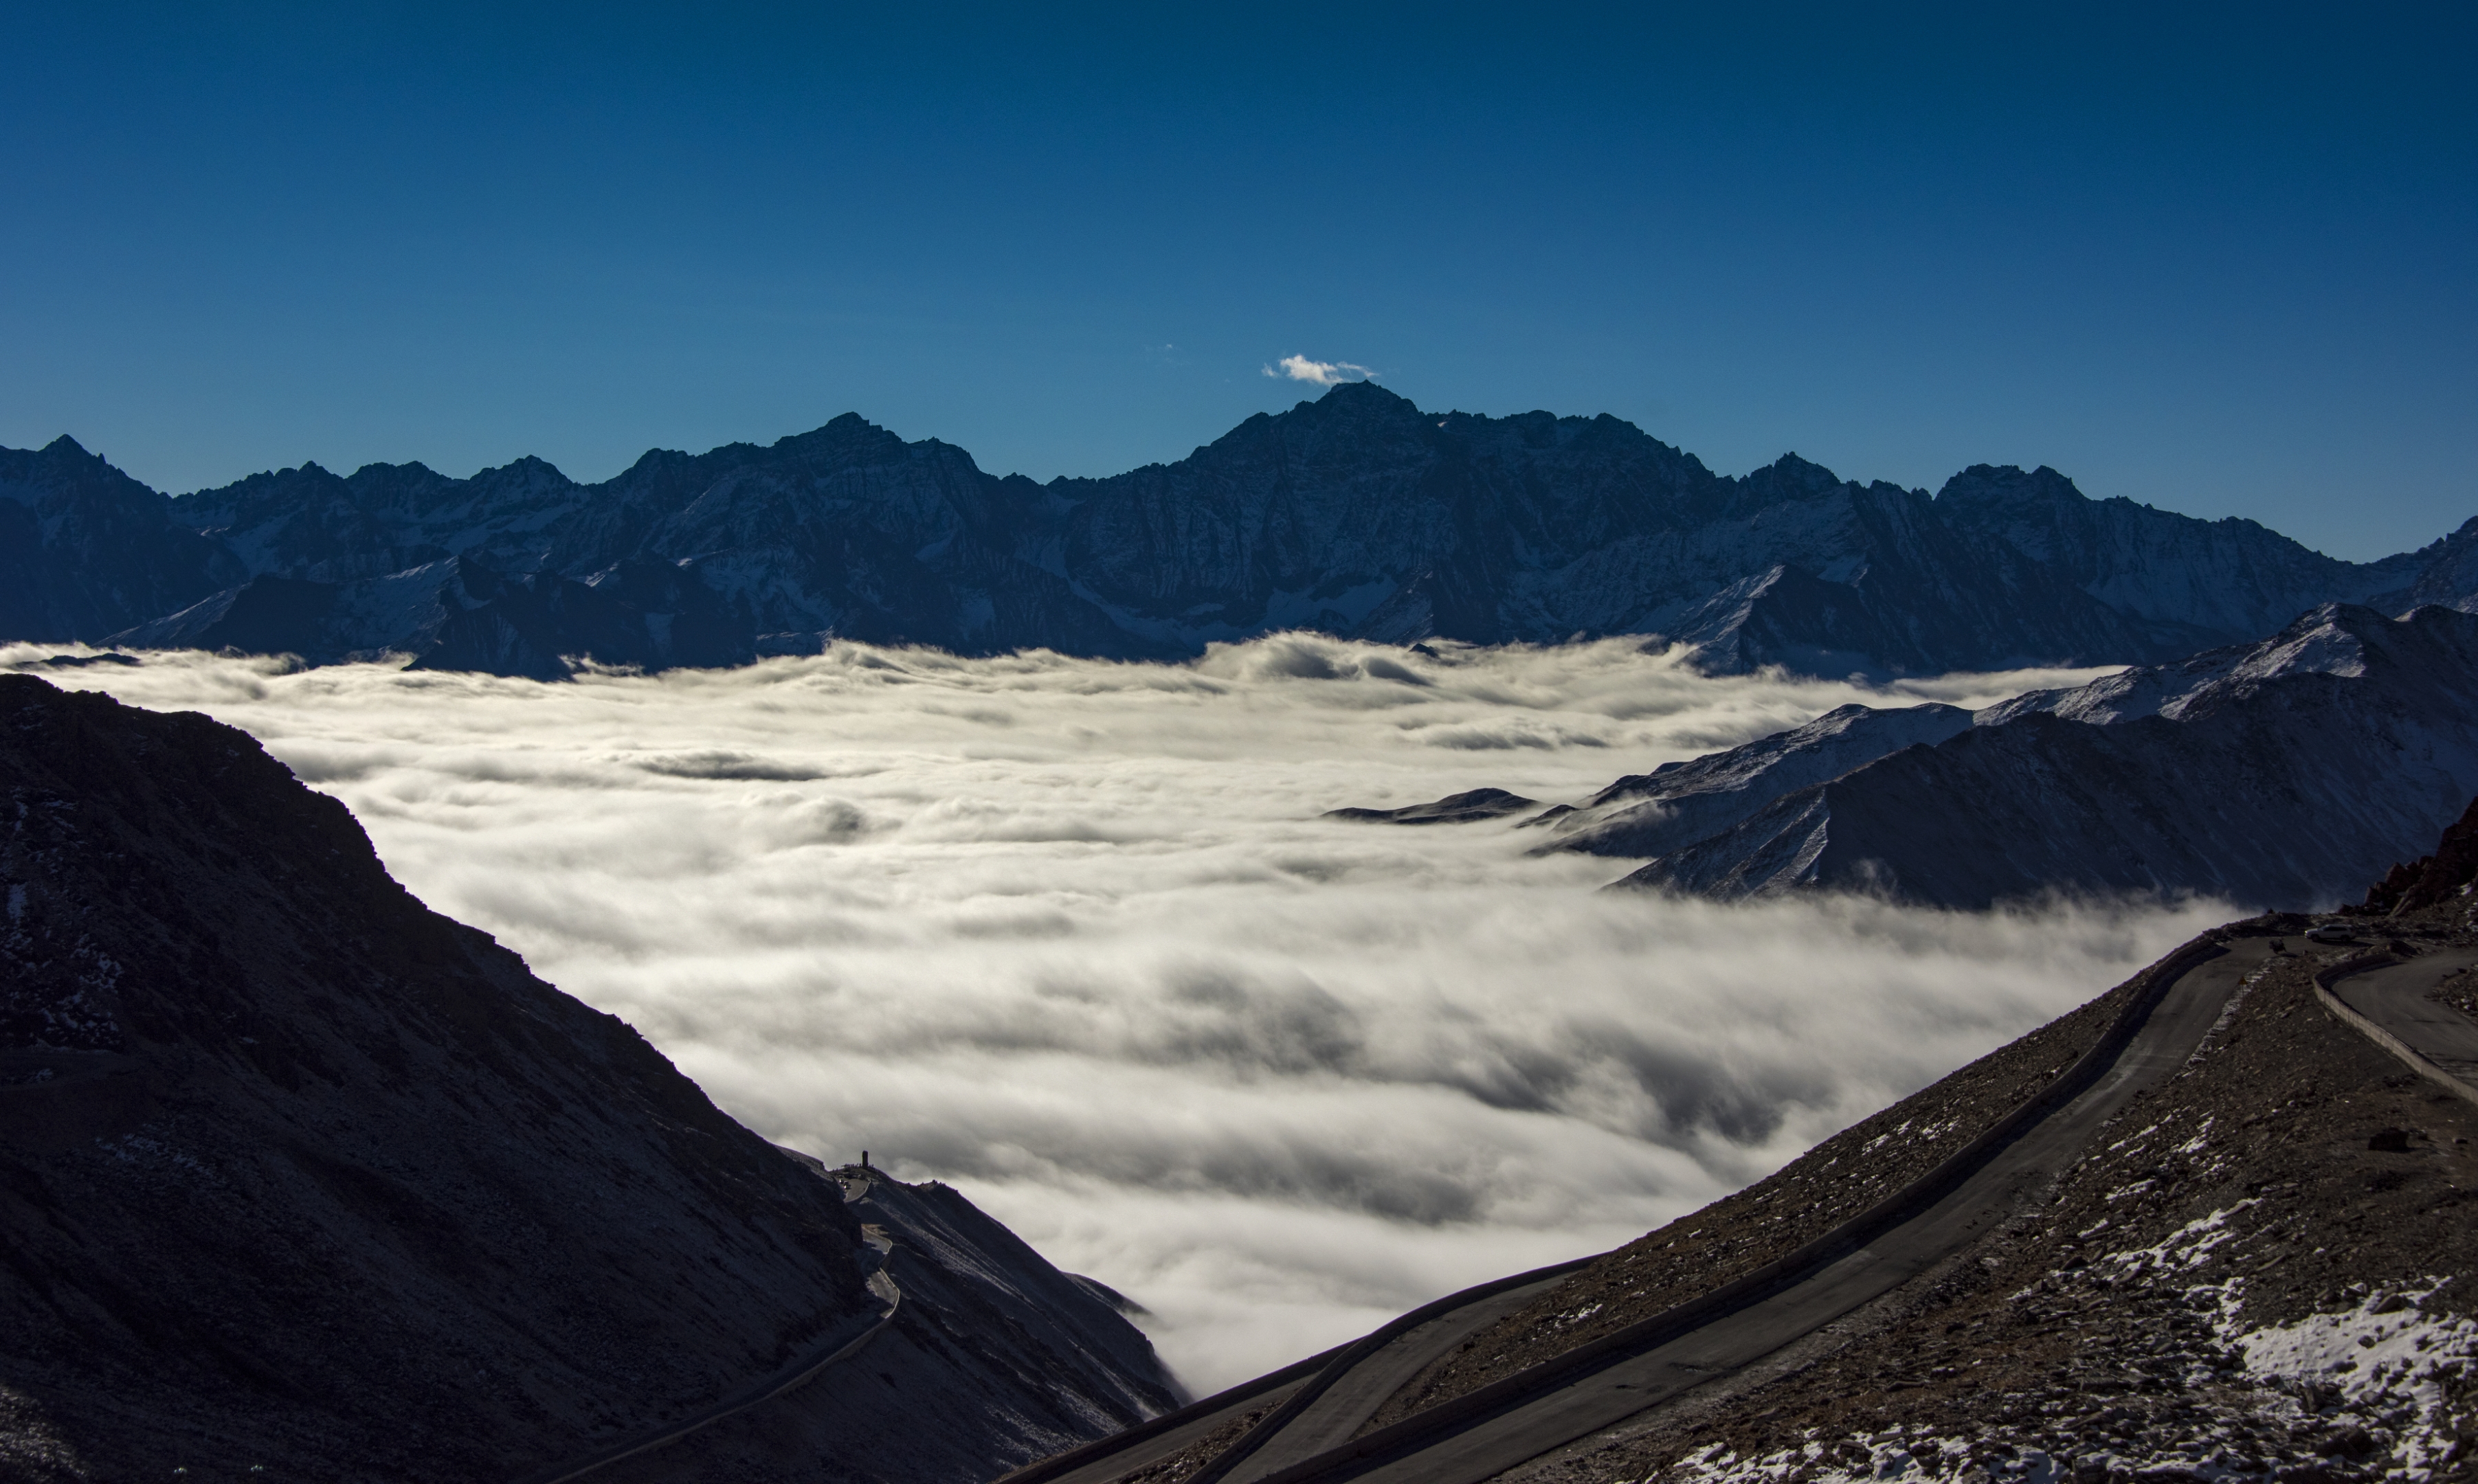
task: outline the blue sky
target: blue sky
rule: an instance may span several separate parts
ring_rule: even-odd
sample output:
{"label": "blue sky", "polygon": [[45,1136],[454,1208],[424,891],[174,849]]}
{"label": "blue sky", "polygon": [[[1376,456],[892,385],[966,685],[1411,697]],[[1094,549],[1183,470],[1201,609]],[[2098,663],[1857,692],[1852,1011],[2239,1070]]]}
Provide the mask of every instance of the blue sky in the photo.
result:
{"label": "blue sky", "polygon": [[1164,15],[1158,8],[0,5],[11,84],[0,91],[0,444],[70,434],[158,487],[184,490],[278,465],[418,459],[454,474],[534,452],[583,479],[609,475],[646,448],[770,440],[854,410],[908,437],[948,439],[998,472],[1102,473],[1169,458],[1318,389],[1261,372],[1285,355],[1358,364],[1427,408],[1616,414],[1733,473],[1793,449],[1849,475],[1932,487],[1968,462],[2052,463],[2084,486],[2205,516],[2249,515],[2335,554],[2364,558],[2427,541],[2478,512],[2478,122],[2468,12],[2448,8],[1764,7],[1497,8],[1247,5]]}

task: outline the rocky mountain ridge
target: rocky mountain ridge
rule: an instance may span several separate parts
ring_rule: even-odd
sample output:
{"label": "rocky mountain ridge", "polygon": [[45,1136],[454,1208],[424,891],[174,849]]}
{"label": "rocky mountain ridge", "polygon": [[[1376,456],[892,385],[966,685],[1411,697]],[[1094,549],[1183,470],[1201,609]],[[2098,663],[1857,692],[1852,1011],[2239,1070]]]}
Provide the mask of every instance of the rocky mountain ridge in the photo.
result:
{"label": "rocky mountain ridge", "polygon": [[417,465],[372,465],[341,476],[311,464],[173,498],[146,489],[67,440],[0,457],[0,637],[296,652],[315,663],[398,652],[424,666],[556,676],[577,656],[620,666],[727,665],[847,638],[982,653],[1039,646],[1080,655],[1169,658],[1287,627],[1405,643],[1433,636],[1482,643],[1639,633],[1691,645],[1707,669],[1893,674],[2039,664],[2143,663],[2262,637],[2319,602],[2478,606],[2478,519],[2423,550],[2363,565],[2332,560],[2247,520],[2204,521],[2116,499],[2090,501],[2055,470],[1971,466],[1936,492],[1847,481],[1793,455],[1734,479],[1613,417],[1437,415],[1362,382],[1247,422],[1182,460],[1102,479],[992,477],[952,444],[906,441],[852,415],[771,445],[649,453],[614,480],[582,487],[537,459],[453,480]]}
{"label": "rocky mountain ridge", "polygon": [[[771,1407],[769,1426],[794,1431],[799,1467],[962,1483],[1177,1404],[1176,1387],[1106,1294],[1056,1271],[951,1191],[888,1186],[872,1206],[847,1205],[838,1181],[730,1120],[632,1029],[552,990],[488,936],[430,913],[390,877],[342,804],[304,787],[244,734],[191,714],[160,715],[12,675],[0,687],[0,1476],[28,1480],[191,1476],[514,1478],[684,1417],[851,1340],[879,1317],[870,1221],[895,1231],[886,1270],[906,1295],[859,1378],[822,1377]],[[662,1454],[666,1470],[695,1466],[695,1439]],[[896,1416],[936,1415],[934,1429],[889,1422]]]}
{"label": "rocky mountain ridge", "polygon": [[1941,704],[1882,709],[1846,705],[1802,727],[1614,783],[1591,797],[1530,821],[1552,837],[1536,848],[1648,860],[1622,884],[1733,899],[1801,890],[1856,890],[1967,909],[2049,893],[2210,893],[2253,906],[2329,907],[2442,829],[2478,787],[2478,617],[2434,606],[2394,620],[2369,609],[2326,604],[2262,642],[2209,651],[2171,665],[2137,667],[2078,687],[2031,692],[1974,714]]}

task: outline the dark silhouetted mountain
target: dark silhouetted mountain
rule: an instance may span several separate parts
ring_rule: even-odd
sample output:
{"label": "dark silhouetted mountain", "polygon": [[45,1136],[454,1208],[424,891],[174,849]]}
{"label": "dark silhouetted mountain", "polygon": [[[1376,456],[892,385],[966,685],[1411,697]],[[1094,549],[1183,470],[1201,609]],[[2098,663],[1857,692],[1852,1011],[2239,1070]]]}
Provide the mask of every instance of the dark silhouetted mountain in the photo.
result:
{"label": "dark silhouetted mountain", "polygon": [[[836,1475],[970,1482],[1176,1404],[1176,1389],[1140,1335],[1091,1287],[1056,1271],[949,1190],[893,1186],[849,1209],[835,1179],[734,1123],[626,1025],[554,991],[487,936],[431,913],[390,878],[342,804],[306,789],[245,735],[196,715],[158,715],[13,675],[0,678],[0,782],[10,821],[0,850],[0,1473],[13,1479],[236,1476],[508,1479],[695,1411],[857,1335],[879,1318],[861,1220],[886,1224],[903,1301],[869,1351],[866,1387],[819,1381],[770,1406]],[[695,1439],[665,1457],[695,1463]]]}
{"label": "dark silhouetted mountain", "polygon": [[1913,902],[1969,909],[2047,893],[2209,894],[2254,906],[2307,907],[2348,897],[2452,821],[2478,788],[2478,617],[2435,606],[2395,620],[2365,607],[2323,605],[2265,641],[2209,652],[2173,666],[2137,668],[2079,688],[2035,692],[1966,717],[1949,708],[1842,709],[1804,728],[1621,783],[1549,826],[1564,833],[1546,847],[1655,858],[1621,883],[1731,899],[1812,889],[1874,892]]}
{"label": "dark silhouetted mountain", "polygon": [[172,503],[63,436],[38,451],[0,449],[0,635],[95,639],[176,608],[247,576],[250,568],[221,542],[175,520]]}
{"label": "dark silhouetted mountain", "polygon": [[[2090,500],[2056,470],[1974,465],[1948,481],[1935,501],[1951,525],[1997,538],[2112,609],[2146,623],[2162,645],[2181,653],[2275,632],[2307,609],[2332,601],[2368,604],[2395,614],[2428,601],[2451,604],[2478,590],[2465,585],[2421,595],[2414,591],[2421,574],[2445,560],[2447,545],[2465,552],[2478,535],[2466,525],[2459,537],[2372,564],[2350,564],[2317,554],[2252,521],[2234,517],[2210,522],[2161,511],[2122,498]],[[2449,582],[2461,575],[2448,563],[2438,576]]]}
{"label": "dark silhouetted mountain", "polygon": [[1100,479],[994,478],[948,443],[909,442],[852,415],[767,447],[737,443],[698,456],[654,451],[607,483],[580,487],[537,459],[453,480],[417,465],[369,465],[344,477],[311,465],[173,499],[154,495],[68,444],[6,457],[0,516],[34,523],[16,554],[41,602],[4,616],[9,637],[287,649],[316,662],[396,651],[431,666],[548,675],[569,657],[648,667],[726,664],[851,639],[981,653],[1040,646],[1078,655],[1168,658],[1289,627],[1378,641],[1559,641],[1579,636],[1653,635],[1689,644],[1706,669],[1888,674],[2043,664],[2148,662],[2263,636],[2316,602],[2478,604],[2478,524],[2423,550],[2366,565],[2334,561],[2246,520],[2198,520],[2120,500],[2089,501],[2054,470],[1972,467],[1939,493],[1847,481],[1794,455],[1734,479],[1615,418],[1435,415],[1361,382],[1245,423],[1183,460]]}
{"label": "dark silhouetted mountain", "polygon": [[1500,789],[1486,788],[1450,795],[1434,801],[1390,809],[1352,807],[1327,811],[1324,817],[1359,821],[1418,825],[1422,824],[1477,822],[1525,811],[1536,801]]}

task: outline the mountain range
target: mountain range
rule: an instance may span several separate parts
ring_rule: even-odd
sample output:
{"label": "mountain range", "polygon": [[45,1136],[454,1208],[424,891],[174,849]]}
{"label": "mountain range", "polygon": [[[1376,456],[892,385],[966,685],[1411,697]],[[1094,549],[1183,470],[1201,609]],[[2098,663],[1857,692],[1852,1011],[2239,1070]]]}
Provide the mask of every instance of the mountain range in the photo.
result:
{"label": "mountain range", "polygon": [[309,464],[174,498],[146,488],[64,437],[38,450],[0,450],[0,638],[294,653],[315,664],[391,654],[423,667],[559,677],[577,660],[648,667],[733,665],[846,639],[986,653],[1040,646],[1075,655],[1166,659],[1292,627],[1401,644],[1434,638],[1487,643],[1635,634],[1686,644],[1706,670],[1888,675],[2039,665],[2150,663],[2266,636],[2317,603],[2478,608],[2478,518],[2425,548],[2364,564],[2334,560],[2247,519],[2200,520],[2118,498],[2091,500],[2056,470],[1973,465],[1930,492],[1845,480],[1794,455],[1733,478],[1616,418],[1433,414],[1374,384],[1357,383],[1246,422],[1182,460],[1100,479],[991,476],[957,446],[902,439],[851,414],[771,445],[649,453],[613,480],[583,486],[531,457],[459,480],[416,465],[368,465],[346,476]]}
{"label": "mountain range", "polygon": [[2208,894],[2254,906],[2326,907],[2357,893],[2457,818],[2478,786],[2478,616],[2433,605],[2395,620],[2368,608],[2333,604],[2314,609],[2265,641],[2207,651],[2172,665],[2135,667],[2079,687],[2034,692],[1976,713],[1950,706],[1842,707],[1799,728],[1615,782],[1591,797],[1529,820],[1553,837],[1539,848],[1647,860],[1621,884],[1732,899],[1807,890],[1861,890],[1926,904],[1967,909],[2048,893]]}

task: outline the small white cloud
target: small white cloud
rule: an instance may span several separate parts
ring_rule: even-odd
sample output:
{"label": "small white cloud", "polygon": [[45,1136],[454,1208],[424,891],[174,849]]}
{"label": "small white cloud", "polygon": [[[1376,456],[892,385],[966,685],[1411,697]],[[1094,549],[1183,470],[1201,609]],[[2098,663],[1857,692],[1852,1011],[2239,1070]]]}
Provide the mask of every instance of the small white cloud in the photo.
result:
{"label": "small white cloud", "polygon": [[1265,365],[1261,373],[1270,378],[1282,377],[1322,386],[1374,379],[1377,373],[1364,366],[1350,363],[1314,361],[1299,354],[1281,358],[1277,365]]}

